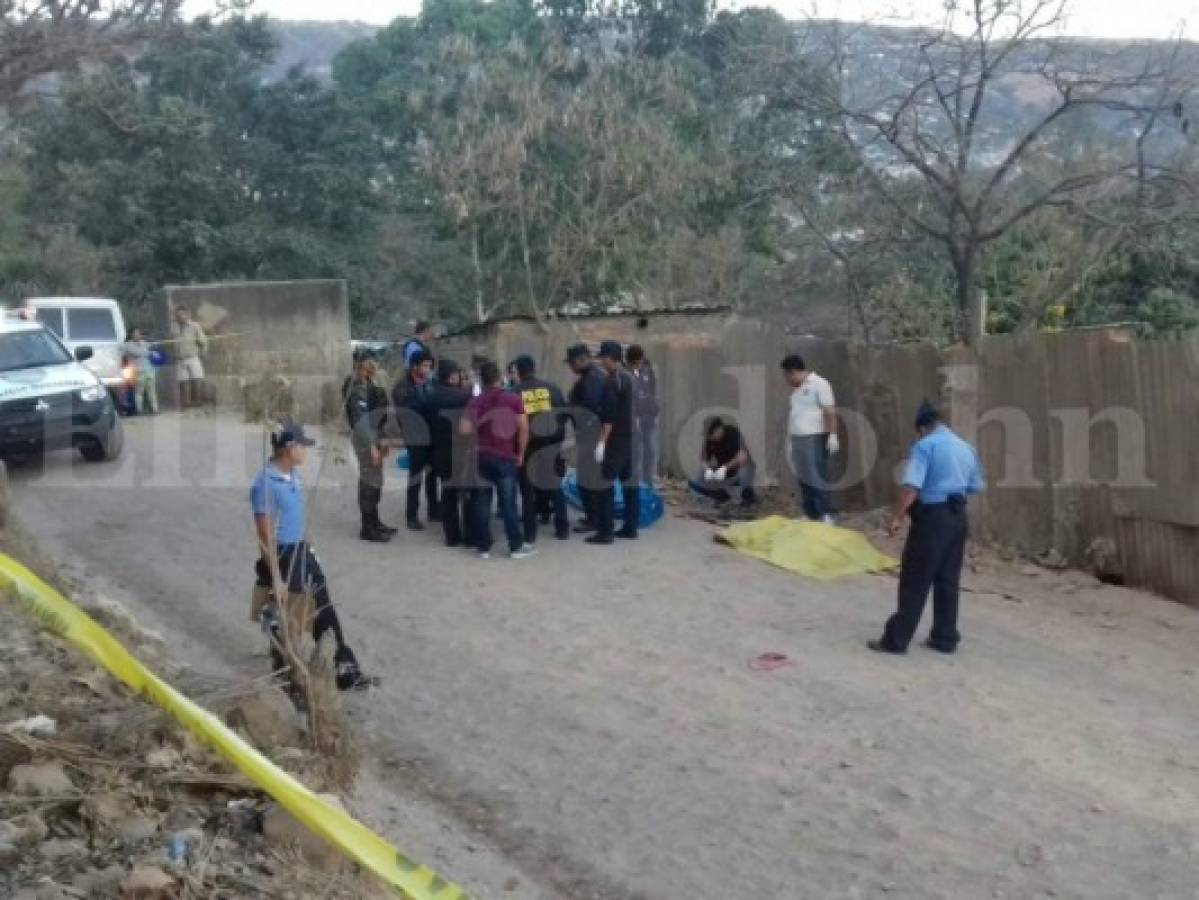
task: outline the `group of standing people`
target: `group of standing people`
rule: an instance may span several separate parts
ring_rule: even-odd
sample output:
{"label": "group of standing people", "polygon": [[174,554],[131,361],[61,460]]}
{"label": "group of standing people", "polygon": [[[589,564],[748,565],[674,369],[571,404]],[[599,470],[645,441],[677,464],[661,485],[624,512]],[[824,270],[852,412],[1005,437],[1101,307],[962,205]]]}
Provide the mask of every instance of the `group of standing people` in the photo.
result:
{"label": "group of standing people", "polygon": [[176,306],[171,331],[171,341],[148,341],[140,327],[130,328],[121,347],[122,363],[126,385],[125,407],[128,413],[136,415],[157,414],[159,409],[157,366],[164,357],[156,345],[173,344],[179,397],[179,409],[185,409],[200,405],[203,401],[205,373],[203,358],[208,354],[209,339],[202,326],[194,320],[190,309],[184,306]]}
{"label": "group of standing people", "polygon": [[[424,497],[428,521],[442,523],[446,546],[473,549],[484,559],[491,555],[493,510],[502,522],[510,558],[523,559],[533,555],[541,527],[550,525],[558,541],[585,533],[587,543],[601,545],[639,537],[641,481],[652,479],[657,467],[657,384],[655,371],[640,347],[604,341],[596,358],[584,343],[569,347],[565,361],[576,379],[567,396],[557,385],[540,377],[533,357],[520,355],[502,371],[495,361],[481,361],[473,372],[448,359],[434,360],[428,324],[422,323],[402,349],[404,372],[389,394],[375,382],[379,371],[373,359],[362,356],[344,387],[347,418],[360,473],[358,494],[363,541],[388,542],[399,530],[384,523],[379,514],[386,460],[394,437],[401,436],[409,459],[405,525],[412,531],[424,530],[419,508]],[[571,428],[575,435],[576,467],[583,518],[571,526],[563,486],[567,468],[565,445]],[[624,513],[618,529],[615,516],[617,483],[621,488]]]}
{"label": "group of standing people", "polygon": [[[591,545],[638,538],[640,481],[652,479],[656,469],[657,377],[641,349],[605,340],[595,359],[584,343],[570,347],[565,361],[576,378],[567,396],[555,384],[538,377],[532,356],[511,361],[507,383],[497,363],[485,360],[474,374],[445,358],[435,364],[427,325],[404,347],[405,372],[390,395],[374,381],[378,371],[372,358],[360,357],[345,385],[345,408],[360,469],[359,498],[363,540],[382,543],[398,532],[378,517],[385,463],[397,425],[409,454],[408,526],[419,530],[419,503],[424,490],[430,520],[441,520],[446,546],[473,549],[482,559],[491,556],[493,510],[498,509],[513,560],[533,556],[540,525],[552,525],[557,540],[583,532]],[[924,404],[915,418],[918,441],[912,446],[888,529],[894,535],[906,517],[911,523],[902,558],[897,609],[870,650],[898,655],[907,651],[932,591],[933,621],[926,647],[953,654],[962,638],[958,629],[959,581],[968,533],[967,498],[984,488],[976,450],[950,430],[934,407]],[[308,609],[314,639],[333,634],[338,687],[349,690],[370,686],[342,632],[319,561],[306,541],[303,496],[298,469],[310,440],[299,425],[288,425],[272,436],[272,458],[255,481],[250,497],[261,553],[256,569],[259,585]],[[829,494],[829,460],[840,451],[833,388],[796,354],[780,361],[789,386],[788,435],[806,518],[830,524],[834,509]],[[755,463],[735,423],[716,418],[705,424],[702,480],[692,480],[692,487],[717,499],[729,499],[728,488],[740,489],[743,504],[754,503]],[[562,488],[568,428],[574,428],[582,517],[571,529]],[[614,485],[624,488],[624,518],[616,528]],[[276,655],[276,669],[289,664]]]}

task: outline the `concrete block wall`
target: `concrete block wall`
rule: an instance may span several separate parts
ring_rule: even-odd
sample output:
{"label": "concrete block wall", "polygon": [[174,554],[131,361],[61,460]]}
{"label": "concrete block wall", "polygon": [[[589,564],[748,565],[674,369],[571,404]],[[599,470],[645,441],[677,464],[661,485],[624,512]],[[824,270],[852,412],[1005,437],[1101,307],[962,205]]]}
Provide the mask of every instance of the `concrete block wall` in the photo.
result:
{"label": "concrete block wall", "polygon": [[[178,305],[187,305],[210,337],[210,351],[205,361],[206,375],[214,389],[217,407],[241,412],[246,409],[246,395],[263,382],[285,380],[294,399],[296,414],[305,421],[315,422],[336,418],[341,414],[340,387],[351,366],[349,308],[345,282],[338,279],[278,282],[248,282],[166,287],[160,323],[164,335]],[[175,370],[173,364],[165,368],[166,395],[174,400]]]}

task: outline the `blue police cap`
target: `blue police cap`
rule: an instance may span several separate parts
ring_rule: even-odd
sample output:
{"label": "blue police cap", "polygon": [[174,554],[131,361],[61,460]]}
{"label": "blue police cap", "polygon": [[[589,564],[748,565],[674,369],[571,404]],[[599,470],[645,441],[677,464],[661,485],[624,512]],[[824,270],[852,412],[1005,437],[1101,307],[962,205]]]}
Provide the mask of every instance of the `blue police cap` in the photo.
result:
{"label": "blue police cap", "polygon": [[940,412],[929,401],[925,400],[921,404],[916,414],[915,421],[915,429],[920,430],[930,427],[941,419]]}
{"label": "blue police cap", "polygon": [[624,355],[622,346],[618,341],[606,340],[601,343],[599,350],[599,357],[602,359],[622,360]]}
{"label": "blue police cap", "polygon": [[302,424],[294,422],[287,422],[280,426],[279,430],[272,434],[271,440],[273,448],[280,450],[292,445],[299,445],[307,447],[314,446],[316,442],[307,435]]}

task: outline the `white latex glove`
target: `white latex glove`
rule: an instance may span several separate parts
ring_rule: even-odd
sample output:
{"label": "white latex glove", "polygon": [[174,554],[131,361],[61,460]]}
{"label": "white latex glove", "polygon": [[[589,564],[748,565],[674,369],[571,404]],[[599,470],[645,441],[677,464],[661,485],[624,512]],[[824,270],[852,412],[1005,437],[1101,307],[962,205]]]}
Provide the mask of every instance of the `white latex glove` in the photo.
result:
{"label": "white latex glove", "polygon": [[721,481],[725,481],[727,478],[727,466],[721,466],[714,474],[714,480]]}
{"label": "white latex glove", "polygon": [[715,471],[710,468],[705,468],[703,478],[704,476],[704,480],[709,482],[715,479],[716,475]]}
{"label": "white latex glove", "polygon": [[605,457],[605,443],[597,443],[594,453],[594,459],[597,464],[602,464]]}
{"label": "white latex glove", "polygon": [[830,456],[834,456],[838,454],[840,450],[839,436],[834,433],[830,433],[828,438],[827,445],[828,452]]}

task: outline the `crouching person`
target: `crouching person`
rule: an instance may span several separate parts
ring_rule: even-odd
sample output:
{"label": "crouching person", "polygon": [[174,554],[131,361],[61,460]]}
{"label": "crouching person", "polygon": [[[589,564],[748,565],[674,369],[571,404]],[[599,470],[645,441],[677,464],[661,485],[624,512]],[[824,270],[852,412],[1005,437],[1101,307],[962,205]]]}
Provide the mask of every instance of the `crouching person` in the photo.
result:
{"label": "crouching person", "polygon": [[741,505],[745,507],[752,506],[756,500],[754,488],[755,466],[739,429],[734,425],[714,416],[705,423],[703,448],[701,454],[701,460],[704,466],[703,477],[690,479],[688,483],[691,490],[720,504],[731,501],[730,489],[739,488]]}
{"label": "crouching person", "polygon": [[[314,444],[299,424],[286,424],[271,436],[272,458],[254,480],[250,496],[255,528],[261,554],[256,566],[259,598],[264,587],[273,594],[278,614],[264,620],[264,626],[271,634],[273,670],[288,675],[293,663],[302,664],[296,655],[308,627],[317,645],[327,633],[332,635],[336,648],[334,659],[336,683],[340,690],[363,689],[371,685],[372,680],[363,675],[352,651],[346,643],[337,614],[331,602],[326,580],[319,561],[306,539],[305,497],[299,470],[304,461],[306,449]],[[286,635],[280,628],[280,618],[286,626]]]}

